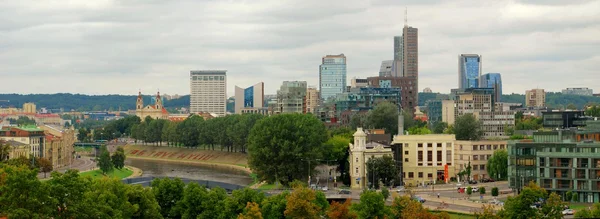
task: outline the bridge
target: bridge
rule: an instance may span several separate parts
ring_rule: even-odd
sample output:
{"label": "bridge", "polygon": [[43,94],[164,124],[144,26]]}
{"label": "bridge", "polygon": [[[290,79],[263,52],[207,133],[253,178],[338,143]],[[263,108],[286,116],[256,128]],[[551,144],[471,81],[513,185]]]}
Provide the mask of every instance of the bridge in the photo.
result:
{"label": "bridge", "polygon": [[[139,185],[146,187],[152,186],[151,185],[152,180],[159,178],[168,178],[173,179],[178,178],[182,180],[186,184],[193,182],[198,183],[198,184],[207,188],[212,188],[219,187],[225,189],[230,194],[233,190],[237,190],[245,188],[245,186],[234,184],[213,181],[203,180],[197,180],[184,178],[174,177],[136,177],[132,178],[123,179],[122,182],[126,184]],[[358,197],[354,197],[349,194],[338,194],[338,191],[332,190],[324,191],[326,197],[329,202],[335,201],[340,202],[344,202],[348,198],[354,199],[358,199]],[[291,192],[291,190],[261,190],[268,196],[272,195],[276,195],[287,191]]]}
{"label": "bridge", "polygon": [[91,147],[98,148],[103,145],[107,145],[104,143],[98,143],[100,142],[92,143],[88,143],[76,142],[75,141],[74,146],[79,147]]}

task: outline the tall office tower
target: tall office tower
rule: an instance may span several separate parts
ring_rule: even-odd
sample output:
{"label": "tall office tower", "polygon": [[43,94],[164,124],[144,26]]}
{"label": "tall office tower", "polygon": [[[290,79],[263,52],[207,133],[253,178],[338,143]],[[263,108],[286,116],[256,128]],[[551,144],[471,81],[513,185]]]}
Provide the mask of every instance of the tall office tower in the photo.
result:
{"label": "tall office tower", "polygon": [[391,77],[392,75],[392,69],[394,61],[395,60],[384,60],[386,61],[382,61],[379,72],[379,77]]}
{"label": "tall office tower", "polygon": [[476,54],[461,54],[458,58],[458,71],[459,89],[478,88],[479,86],[479,78],[481,77],[482,67],[481,56]]}
{"label": "tall office tower", "polygon": [[235,102],[234,106],[236,114],[242,114],[243,109],[250,110],[256,110],[260,108],[264,108],[264,82],[260,82],[256,84],[247,88],[241,88],[237,86],[235,88]]}
{"label": "tall office tower", "polygon": [[277,109],[273,111],[276,113],[306,113],[307,111],[306,101],[307,83],[306,81],[284,81],[281,86],[277,93]]}
{"label": "tall office tower", "polygon": [[526,101],[526,107],[545,107],[545,97],[546,97],[544,89],[533,89],[531,90],[527,90],[526,93],[526,98],[525,103]]}
{"label": "tall office tower", "polygon": [[198,71],[190,71],[190,112],[195,113],[204,112],[213,113],[219,116],[226,116],[226,93],[226,70],[200,70]]}
{"label": "tall office tower", "polygon": [[343,53],[339,55],[327,55],[322,58],[322,63],[319,70],[319,90],[321,94],[321,98],[325,100],[331,97],[335,97],[336,94],[343,93],[346,89],[346,58]]}
{"label": "tall office tower", "polygon": [[[402,36],[394,36],[394,60],[392,70],[392,76],[397,77],[414,77],[416,81],[414,88],[415,90],[419,90],[418,85],[418,28],[414,28],[408,25],[407,20],[407,12],[405,12],[405,24],[403,28]],[[418,104],[418,92],[414,94],[414,99]]]}
{"label": "tall office tower", "polygon": [[479,87],[482,88],[494,88],[495,91],[494,94],[496,102],[501,102],[502,90],[502,85],[501,74],[499,73],[486,73],[481,76],[479,83]]}
{"label": "tall office tower", "polygon": [[308,87],[306,93],[306,103],[307,113],[312,113],[314,114],[317,107],[319,103],[320,98],[319,97],[319,92],[316,87]]}

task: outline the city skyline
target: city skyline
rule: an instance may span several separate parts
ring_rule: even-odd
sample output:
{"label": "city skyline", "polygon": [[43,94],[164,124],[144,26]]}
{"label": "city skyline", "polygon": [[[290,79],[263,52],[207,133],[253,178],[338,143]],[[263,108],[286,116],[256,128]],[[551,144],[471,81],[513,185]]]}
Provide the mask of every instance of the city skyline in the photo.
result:
{"label": "city skyline", "polygon": [[[296,4],[285,4],[275,1],[259,1],[251,4],[214,2],[168,2],[156,1],[145,3],[110,1],[80,2],[74,1],[67,4],[58,4],[21,1],[0,4],[0,17],[7,21],[0,25],[0,46],[4,48],[0,55],[0,77],[4,83],[0,88],[0,93],[70,93],[135,95],[139,89],[172,94],[189,94],[189,71],[196,69],[228,69],[227,97],[234,95],[234,85],[249,85],[258,80],[265,82],[265,94],[274,94],[283,81],[302,80],[313,86],[318,84],[318,66],[324,54],[345,54],[350,61],[347,67],[347,79],[377,76],[381,60],[393,60],[394,36],[401,36],[404,23],[404,10],[408,9],[408,25],[419,28],[419,87],[430,87],[435,92],[448,93],[458,79],[456,73],[456,55],[474,53],[486,56],[484,72],[502,72],[504,94],[521,93],[537,87],[556,92],[568,87],[588,87],[595,90],[600,90],[594,82],[600,80],[597,69],[600,58],[595,52],[599,50],[600,1],[572,1],[565,3],[554,1],[510,1],[506,2],[430,1],[424,3],[384,1],[331,2],[303,1]],[[565,74],[574,76],[572,80],[555,80]],[[193,13],[202,7],[204,13]]]}

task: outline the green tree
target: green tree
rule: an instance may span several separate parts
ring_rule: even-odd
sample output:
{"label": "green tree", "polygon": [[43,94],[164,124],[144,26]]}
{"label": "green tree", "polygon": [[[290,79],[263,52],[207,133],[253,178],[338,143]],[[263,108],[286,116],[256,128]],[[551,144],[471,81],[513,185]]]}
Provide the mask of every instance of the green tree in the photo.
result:
{"label": "green tree", "polygon": [[572,200],[570,201],[574,202],[578,202],[579,201],[578,197],[578,193],[577,192],[573,192],[572,196]]}
{"label": "green tree", "polygon": [[409,196],[403,195],[405,196],[398,196],[393,200],[391,208],[392,214],[394,217],[395,218],[402,218],[402,214],[410,202],[413,202],[413,200],[411,200]]}
{"label": "green tree", "polygon": [[479,189],[480,195],[485,195],[486,194],[486,190],[485,187],[482,187]]}
{"label": "green tree", "polygon": [[482,211],[478,212],[475,212],[475,218],[480,219],[501,219],[501,217],[496,214],[495,211],[494,207],[491,205],[483,205],[482,207]]}
{"label": "green tree", "polygon": [[[203,218],[199,216],[205,212],[205,207],[207,206],[205,202],[208,202],[209,197],[208,196],[208,192],[205,187],[201,186],[194,182],[193,182],[186,185],[183,197],[181,201],[181,218],[184,219]],[[214,206],[215,208],[218,206]]]}
{"label": "green tree", "polygon": [[110,153],[109,152],[106,147],[106,146],[102,145],[100,151],[100,155],[97,159],[97,166],[102,172],[104,174],[111,172],[113,169],[113,164],[111,161]]}
{"label": "green tree", "polygon": [[529,219],[527,218],[542,218],[541,212],[537,209],[529,207],[541,199],[547,199],[547,192],[541,188],[533,182],[530,182],[528,186],[524,187],[520,194],[516,196],[510,197],[506,201],[503,209],[498,212],[498,215],[504,218]]}
{"label": "green tree", "polygon": [[123,147],[118,147],[115,152],[111,157],[112,162],[114,167],[117,169],[121,169],[124,167],[125,163],[126,156],[124,151]]}
{"label": "green tree", "polygon": [[385,201],[386,199],[387,201],[388,197],[390,197],[390,191],[386,188],[388,187],[383,187],[382,186],[381,191],[382,196],[383,195]]}
{"label": "green tree", "polygon": [[227,218],[224,216],[225,210],[225,203],[224,203],[227,198],[227,194],[224,189],[219,187],[214,187],[216,188],[211,188],[206,197],[206,199],[202,200],[202,213],[197,218]]}
{"label": "green tree", "polygon": [[597,104],[590,106],[585,110],[585,115],[595,117],[600,117],[600,105],[595,105]]}
{"label": "green tree", "polygon": [[507,150],[496,150],[487,162],[487,170],[490,177],[495,179],[498,180],[506,179],[508,172],[508,155]]}
{"label": "green tree", "polygon": [[290,218],[315,219],[320,218],[320,212],[323,210],[315,203],[316,197],[315,191],[305,187],[296,187],[290,195],[286,197],[287,201],[286,208],[284,212],[285,218]]}
{"label": "green tree", "polygon": [[180,139],[179,142],[188,147],[195,147],[199,146],[200,142],[199,133],[200,135],[200,129],[204,122],[203,118],[197,115],[192,115],[179,124],[177,130]]}
{"label": "green tree", "polygon": [[467,195],[469,195],[469,197],[472,193],[472,187],[470,186],[468,186],[466,190]]}
{"label": "green tree", "polygon": [[81,210],[83,215],[93,215],[102,218],[131,218],[135,210],[128,200],[127,191],[127,186],[118,179],[114,178],[103,177],[103,178],[93,180],[89,186],[91,188],[84,193],[83,206],[84,206]]}
{"label": "green tree", "polygon": [[383,195],[375,191],[370,190],[366,190],[361,193],[360,198],[360,203],[354,206],[355,210],[360,218],[384,218],[387,212]]}
{"label": "green tree", "polygon": [[238,219],[261,219],[263,218],[258,204],[253,202],[248,202],[244,210],[244,212],[239,214]]}
{"label": "green tree", "polygon": [[83,142],[88,142],[90,141],[89,137],[90,131],[84,128],[79,128],[78,131],[77,137],[78,141]]}
{"label": "green tree", "polygon": [[575,218],[600,218],[600,203],[595,203],[592,207],[591,209],[582,209],[576,212],[575,214]]}
{"label": "green tree", "polygon": [[569,103],[566,108],[570,110],[576,110],[577,109],[577,105],[576,107],[573,103]]}
{"label": "green tree", "polygon": [[499,195],[499,191],[498,187],[493,187],[491,191],[491,195],[495,197],[497,197]]}
{"label": "green tree", "polygon": [[176,206],[183,198],[185,184],[178,178],[174,179],[166,178],[156,178],[151,183],[152,191],[160,207],[160,212],[164,217],[175,218],[182,216]]}
{"label": "green tree", "polygon": [[548,197],[546,201],[542,206],[540,214],[542,215],[542,218],[551,218],[562,219],[563,217],[562,213],[563,209],[563,206],[565,206],[565,203],[561,201],[561,200],[560,196],[555,193],[551,193]]}
{"label": "green tree", "polygon": [[56,206],[56,200],[50,197],[47,184],[40,182],[37,178],[37,169],[30,169],[24,166],[17,167],[9,165],[0,166],[0,211],[9,218],[42,218],[50,214],[52,210],[52,206]]}
{"label": "green tree", "polygon": [[46,173],[50,172],[53,170],[53,166],[51,161],[46,158],[38,158],[40,159],[36,159],[36,165],[39,167],[40,171],[44,173],[44,178],[46,178]]}
{"label": "green tree", "polygon": [[566,201],[570,201],[569,202],[572,200],[572,196],[573,192],[572,191],[568,191],[564,194],[566,195],[562,198]]}
{"label": "green tree", "polygon": [[337,135],[330,138],[323,144],[324,152],[325,152],[324,157],[327,160],[333,160],[337,161],[344,158],[345,154],[349,147],[350,140],[346,137],[342,136],[337,136]]}
{"label": "green tree", "polygon": [[456,140],[480,140],[483,135],[483,131],[481,129],[481,122],[477,120],[473,114],[464,114],[464,115],[457,117],[454,126],[454,131],[456,136]]}
{"label": "green tree", "polygon": [[156,219],[160,219],[164,217],[160,213],[160,207],[153,193],[151,188],[145,188],[140,185],[132,185],[127,187],[127,192],[128,200],[133,207],[134,211],[133,210],[132,218],[146,219],[147,218]]}
{"label": "green tree", "polygon": [[366,166],[368,174],[367,175],[368,181],[370,182],[371,188],[379,189],[379,182],[383,183],[386,186],[392,186],[392,182],[399,182],[399,174],[394,160],[390,155],[386,155],[376,158],[372,157],[367,161]]}
{"label": "green tree", "polygon": [[316,162],[308,162],[303,160],[310,159],[312,160],[322,158],[323,154],[322,144],[327,140],[327,132],[322,122],[312,115],[298,114],[280,114],[264,118],[256,123],[250,134],[248,145],[249,152],[248,163],[251,169],[256,172],[259,178],[271,183],[276,181],[280,181],[285,185],[295,179],[302,179],[311,170],[315,168]]}
{"label": "green tree", "polygon": [[11,150],[11,146],[7,143],[5,144],[2,142],[0,142],[0,162],[7,160],[8,160],[8,157]]}
{"label": "green tree", "polygon": [[416,126],[409,129],[408,130],[409,134],[412,135],[422,135],[431,134],[432,132],[428,128],[424,127],[416,127]]}
{"label": "green tree", "polygon": [[448,127],[448,124],[445,122],[439,122],[435,123],[435,124],[433,128],[433,133],[437,134],[441,134],[444,133],[444,129],[445,131]]}
{"label": "green tree", "polygon": [[83,212],[87,206],[83,204],[84,194],[90,190],[89,186],[92,182],[91,178],[86,178],[80,177],[77,170],[69,170],[64,173],[54,172],[50,175],[52,176],[47,182],[49,194],[51,198],[56,200],[52,209],[60,209],[60,211],[54,211],[49,216],[56,218],[82,218],[87,216]]}
{"label": "green tree", "polygon": [[380,128],[385,129],[385,132],[393,135],[397,134],[398,122],[398,106],[390,102],[380,102],[375,106],[373,110],[368,113],[367,118],[367,126],[374,128]]}
{"label": "green tree", "polygon": [[233,191],[231,196],[225,200],[225,213],[227,218],[236,218],[239,214],[243,213],[247,206],[247,203],[261,203],[265,198],[264,193],[248,188]]}
{"label": "green tree", "polygon": [[287,197],[289,196],[289,192],[285,191],[282,193],[265,198],[261,204],[261,211],[264,218],[285,218],[284,216],[284,212],[286,208],[287,202]]}
{"label": "green tree", "polygon": [[356,130],[356,128],[361,127],[367,127],[368,123],[368,121],[367,114],[358,112],[360,113],[353,114],[350,118],[349,124],[352,129],[352,130]]}

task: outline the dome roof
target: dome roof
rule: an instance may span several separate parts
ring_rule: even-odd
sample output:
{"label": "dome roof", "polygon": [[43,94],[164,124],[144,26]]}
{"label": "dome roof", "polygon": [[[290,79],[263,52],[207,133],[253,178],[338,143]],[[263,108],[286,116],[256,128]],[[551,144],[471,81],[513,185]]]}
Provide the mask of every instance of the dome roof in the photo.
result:
{"label": "dome roof", "polygon": [[363,130],[362,128],[357,128],[357,131],[352,135],[355,137],[366,137],[367,135]]}

